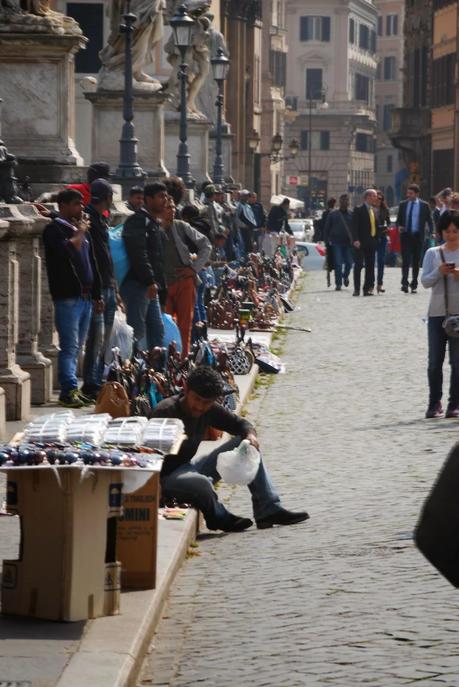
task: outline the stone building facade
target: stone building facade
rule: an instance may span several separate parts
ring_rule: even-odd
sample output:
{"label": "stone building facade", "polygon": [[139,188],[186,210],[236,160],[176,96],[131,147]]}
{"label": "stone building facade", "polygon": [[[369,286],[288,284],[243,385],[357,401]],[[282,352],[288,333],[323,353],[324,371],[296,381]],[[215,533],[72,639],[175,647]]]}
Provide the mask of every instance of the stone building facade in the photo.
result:
{"label": "stone building facade", "polygon": [[402,77],[403,61],[403,38],[404,0],[374,0],[378,10],[377,41],[377,52],[378,62],[375,93],[377,120],[375,174],[375,180],[377,187],[383,191],[389,206],[394,206],[399,202],[402,191],[402,184],[407,174],[402,155],[400,151],[394,147],[388,133],[392,127],[392,113],[394,109],[401,106],[403,101],[403,81]]}
{"label": "stone building facade", "polygon": [[403,159],[408,170],[407,182],[418,183],[421,187],[421,193],[425,198],[431,194],[431,55],[432,46],[433,8],[432,0],[410,0],[406,3],[404,27],[403,107],[394,109],[392,117],[392,128],[389,134],[394,146],[402,151]]}
{"label": "stone building facade", "polygon": [[291,111],[290,123],[286,127],[285,139],[297,138],[300,143],[300,152],[297,158],[286,162],[286,182],[285,191],[304,199],[306,208],[312,210],[321,205],[327,197],[349,192],[354,203],[358,202],[364,189],[374,184],[375,131],[376,127],[375,92],[377,11],[373,3],[365,0],[350,0],[344,3],[338,0],[312,1],[306,4],[300,0],[287,0],[288,57],[286,102]]}

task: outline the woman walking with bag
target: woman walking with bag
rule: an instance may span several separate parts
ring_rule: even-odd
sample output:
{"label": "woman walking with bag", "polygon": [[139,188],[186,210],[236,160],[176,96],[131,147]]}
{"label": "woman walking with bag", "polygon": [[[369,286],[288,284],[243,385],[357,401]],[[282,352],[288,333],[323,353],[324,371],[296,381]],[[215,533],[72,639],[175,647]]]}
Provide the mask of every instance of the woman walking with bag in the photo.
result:
{"label": "woman walking with bag", "polygon": [[427,250],[424,258],[421,281],[424,287],[432,289],[428,313],[428,361],[429,403],[425,418],[440,418],[443,414],[442,404],[443,364],[448,343],[451,369],[449,399],[446,414],[446,418],[459,418],[459,222],[459,212],[451,212],[450,223],[442,232],[444,244]]}
{"label": "woman walking with bag", "polygon": [[377,191],[378,203],[376,210],[377,231],[377,247],[376,251],[377,265],[377,293],[384,293],[383,282],[385,262],[387,244],[388,240],[388,231],[390,224],[390,216],[388,207],[384,195],[381,191]]}

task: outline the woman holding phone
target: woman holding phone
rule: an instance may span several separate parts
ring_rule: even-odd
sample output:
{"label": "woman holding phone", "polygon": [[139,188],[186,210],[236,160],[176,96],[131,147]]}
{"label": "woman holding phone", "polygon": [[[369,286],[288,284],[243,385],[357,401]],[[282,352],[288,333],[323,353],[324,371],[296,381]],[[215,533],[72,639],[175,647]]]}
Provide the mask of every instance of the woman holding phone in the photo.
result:
{"label": "woman holding phone", "polygon": [[[431,295],[428,313],[428,365],[429,403],[425,418],[438,418],[443,416],[442,402],[443,366],[447,344],[449,348],[449,360],[451,368],[449,398],[446,413],[446,418],[459,418],[459,338],[448,337],[443,325],[446,315],[459,315],[459,212],[454,211],[450,212],[450,222],[441,234],[445,244],[427,250],[424,257],[421,281],[425,288],[431,288]],[[446,311],[445,294],[445,286],[447,290],[448,312]]]}

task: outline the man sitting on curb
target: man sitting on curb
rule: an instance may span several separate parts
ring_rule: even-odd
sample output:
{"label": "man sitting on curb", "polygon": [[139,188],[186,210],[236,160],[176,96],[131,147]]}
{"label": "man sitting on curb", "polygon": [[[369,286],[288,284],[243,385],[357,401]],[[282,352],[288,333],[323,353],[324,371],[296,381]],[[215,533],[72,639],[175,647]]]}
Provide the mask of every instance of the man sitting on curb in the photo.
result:
{"label": "man sitting on curb", "polygon": [[[229,532],[243,531],[253,524],[252,520],[231,514],[219,500],[212,484],[221,480],[216,468],[218,454],[233,449],[245,438],[258,449],[259,445],[254,428],[248,421],[228,411],[216,402],[223,393],[223,384],[220,375],[210,367],[200,366],[190,373],[183,393],[163,400],[153,410],[152,417],[180,418],[184,423],[186,436],[177,455],[166,456],[161,474],[161,487],[163,495],[192,505],[202,511],[208,529]],[[283,508],[262,460],[256,476],[248,486],[251,493],[255,520],[259,529],[265,529],[277,525],[290,525],[304,521],[310,516],[305,512],[291,512]],[[231,434],[235,437],[207,455],[192,461],[208,426]]]}

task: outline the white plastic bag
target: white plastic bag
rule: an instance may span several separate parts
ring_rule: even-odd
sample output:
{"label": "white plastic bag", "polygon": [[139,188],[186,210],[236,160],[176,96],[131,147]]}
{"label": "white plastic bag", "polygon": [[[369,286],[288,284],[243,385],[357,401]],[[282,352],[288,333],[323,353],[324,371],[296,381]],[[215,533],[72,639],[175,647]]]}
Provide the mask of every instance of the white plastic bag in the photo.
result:
{"label": "white plastic bag", "polygon": [[106,363],[110,364],[112,360],[111,352],[113,348],[119,348],[122,359],[125,360],[130,358],[132,354],[134,334],[132,327],[127,324],[126,315],[121,310],[117,310],[115,316],[110,339],[106,352]]}
{"label": "white plastic bag", "polygon": [[260,453],[247,439],[242,441],[240,445],[232,450],[219,454],[217,458],[217,471],[226,483],[244,486],[249,484],[255,479],[260,463]]}

